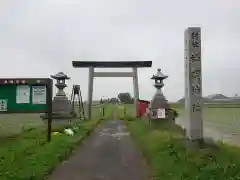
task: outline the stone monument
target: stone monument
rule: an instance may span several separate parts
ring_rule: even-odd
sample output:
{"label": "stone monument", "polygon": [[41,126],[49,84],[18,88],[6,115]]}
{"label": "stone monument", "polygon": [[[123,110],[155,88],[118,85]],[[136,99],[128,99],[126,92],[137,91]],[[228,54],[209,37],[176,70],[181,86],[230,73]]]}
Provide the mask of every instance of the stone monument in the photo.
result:
{"label": "stone monument", "polygon": [[[71,105],[71,103],[68,99],[63,89],[67,86],[65,82],[65,80],[71,79],[67,75],[62,72],[59,72],[59,73],[50,76],[54,79],[58,81],[57,82],[55,85],[57,87],[58,91],[53,99],[52,108],[52,115],[53,121],[66,120],[70,121],[70,118],[76,117],[76,114],[73,109]],[[46,119],[47,118],[47,114],[43,115],[45,116],[41,116],[42,119]]]}
{"label": "stone monument", "polygon": [[187,116],[187,120],[188,124],[186,128],[186,134],[188,139],[194,141],[203,141],[203,131],[202,108],[202,92],[201,57],[201,27],[191,27],[186,29],[184,34],[185,44],[185,49],[184,47],[185,55],[185,107]]}

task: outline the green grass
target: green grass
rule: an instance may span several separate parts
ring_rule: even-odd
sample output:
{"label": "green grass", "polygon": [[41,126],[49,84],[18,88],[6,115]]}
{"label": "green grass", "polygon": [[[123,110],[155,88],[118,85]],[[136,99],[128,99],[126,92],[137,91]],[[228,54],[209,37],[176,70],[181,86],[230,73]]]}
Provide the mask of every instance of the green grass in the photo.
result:
{"label": "green grass", "polygon": [[[52,136],[52,141],[49,143],[46,142],[46,127],[40,118],[40,114],[1,114],[0,119],[0,180],[29,180],[27,179],[36,180],[41,180],[50,172],[64,159],[70,154],[75,145],[83,139],[94,127],[99,121],[101,117],[100,108],[98,107],[92,107],[92,119],[98,119],[94,120],[80,121],[77,118],[77,123],[69,124],[52,124],[53,131],[63,131],[64,128],[71,126],[77,126],[79,129],[74,136],[61,135],[57,136]],[[102,119],[110,119],[112,115],[112,106],[106,106],[105,111],[105,117]],[[85,106],[85,115],[87,115],[87,109]]]}
{"label": "green grass", "polygon": [[[203,122],[206,136],[211,135],[211,137],[214,132],[214,137],[216,137],[216,139],[223,139],[235,144],[238,143],[239,145],[240,133],[240,104],[205,104],[203,107]],[[171,107],[179,112],[179,116],[176,120],[177,123],[182,125],[186,127],[187,120],[186,115],[185,109],[184,109],[183,105],[177,104],[171,104]],[[129,105],[124,104],[119,106],[125,106],[127,110],[127,116],[134,116],[135,114],[135,109],[133,104]],[[123,117],[122,109],[118,109],[118,117],[121,118]]]}
{"label": "green grass", "polygon": [[83,121],[74,126],[78,128],[74,136],[60,135],[52,136],[52,141],[49,143],[46,142],[46,132],[39,128],[24,132],[20,135],[16,137],[10,138],[5,138],[1,140],[0,149],[0,180],[43,180],[46,175],[50,173],[59,163],[69,155],[77,143],[81,142],[96,125],[100,120],[92,120],[90,121]]}
{"label": "green grass", "polygon": [[[25,130],[33,128],[43,128],[44,126],[44,124],[41,118],[40,119],[40,114],[1,114],[0,117],[0,137],[1,139],[7,137],[15,136],[20,134]],[[101,116],[99,106],[98,108],[94,107],[92,109],[92,119],[99,119],[100,117]],[[85,116],[87,116],[87,107],[85,104]],[[109,117],[110,112],[108,110],[106,113],[106,117]],[[78,110],[75,111],[78,113]],[[55,126],[54,124],[53,127]]]}
{"label": "green grass", "polygon": [[185,148],[183,140],[183,131],[177,126],[171,126],[165,122],[158,125],[151,125],[139,119],[135,119],[135,120],[127,122],[130,131],[138,146],[142,152],[151,168],[156,179],[163,180],[227,180],[240,179],[240,149],[238,148],[220,144],[199,150],[196,149],[192,150]]}
{"label": "green grass", "polygon": [[[235,104],[208,104],[203,106],[203,117],[204,125],[209,126],[213,126],[226,132],[234,133],[238,133],[240,129],[240,103],[239,105]],[[184,124],[186,121],[186,113],[183,105],[177,104],[171,104],[171,107],[179,112],[179,118]],[[122,104],[124,105],[119,105],[126,107],[128,116],[134,116],[135,114],[135,109],[133,104],[128,105]],[[118,115],[119,117],[123,116],[122,110],[120,108],[118,111]]]}
{"label": "green grass", "polygon": [[25,129],[29,129],[34,127],[38,128],[39,127],[43,127],[44,123],[43,122],[40,118],[40,115],[38,114],[1,114],[0,117],[0,137],[12,136],[16,135],[20,133]]}

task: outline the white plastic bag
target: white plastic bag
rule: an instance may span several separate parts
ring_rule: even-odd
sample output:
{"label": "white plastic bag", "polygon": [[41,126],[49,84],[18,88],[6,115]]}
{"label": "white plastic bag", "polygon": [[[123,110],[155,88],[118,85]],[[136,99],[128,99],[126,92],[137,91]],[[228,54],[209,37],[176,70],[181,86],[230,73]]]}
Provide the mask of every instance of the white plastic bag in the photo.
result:
{"label": "white plastic bag", "polygon": [[74,134],[73,130],[69,128],[70,129],[64,129],[64,133],[70,136],[73,136]]}

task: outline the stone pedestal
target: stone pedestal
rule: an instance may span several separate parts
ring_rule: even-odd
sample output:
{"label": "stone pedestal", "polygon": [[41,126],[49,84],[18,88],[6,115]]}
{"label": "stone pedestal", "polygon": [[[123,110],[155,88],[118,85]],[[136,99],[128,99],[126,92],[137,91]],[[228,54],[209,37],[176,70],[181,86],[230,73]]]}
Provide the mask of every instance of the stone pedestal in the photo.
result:
{"label": "stone pedestal", "polygon": [[157,91],[154,96],[150,104],[151,119],[166,119],[164,118],[159,118],[157,117],[158,111],[158,109],[165,109],[165,110],[170,108],[169,103],[168,105],[167,101],[164,96],[161,92],[162,91],[158,90]]}
{"label": "stone pedestal", "polygon": [[56,115],[60,117],[73,117],[74,112],[72,112],[72,107],[71,103],[66,96],[55,96],[53,100],[53,104],[51,105],[53,105],[52,110],[54,116],[56,116]]}
{"label": "stone pedestal", "polygon": [[[67,97],[55,96],[52,103],[52,120],[53,124],[66,124],[71,123],[72,119],[75,118],[76,118],[76,113],[72,111],[72,106],[70,102]],[[47,118],[48,118],[47,114],[43,115],[41,117],[45,123],[46,121],[47,123]]]}

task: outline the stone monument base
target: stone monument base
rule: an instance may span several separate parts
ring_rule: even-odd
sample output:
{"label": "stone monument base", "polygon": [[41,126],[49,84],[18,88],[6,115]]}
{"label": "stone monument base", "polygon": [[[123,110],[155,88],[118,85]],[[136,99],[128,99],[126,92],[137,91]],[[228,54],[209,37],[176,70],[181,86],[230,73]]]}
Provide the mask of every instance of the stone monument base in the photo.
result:
{"label": "stone monument base", "polygon": [[52,103],[52,112],[56,114],[62,115],[66,115],[70,114],[72,110],[72,106],[71,103],[66,96],[55,96]]}
{"label": "stone monument base", "polygon": [[194,140],[188,139],[186,136],[184,139],[184,143],[186,148],[192,150],[196,149],[200,149],[204,148],[204,140],[203,139],[199,140]]}
{"label": "stone monument base", "polygon": [[[78,116],[74,113],[70,114],[66,114],[52,113],[52,122],[59,121],[59,122],[68,121],[72,119],[78,119],[81,117],[76,117]],[[46,121],[47,123],[48,119],[48,114],[46,113],[47,114],[40,115],[40,117],[44,122]]]}
{"label": "stone monument base", "polygon": [[[80,120],[80,117],[77,117],[77,113],[72,109],[72,105],[66,96],[55,96],[52,103],[52,123],[53,127],[56,126],[67,126],[76,120]],[[48,121],[48,115],[47,113],[40,115],[40,117],[46,125]]]}
{"label": "stone monument base", "polygon": [[215,149],[219,148],[219,147],[213,139],[209,138],[205,138],[197,140],[193,140],[189,139],[187,137],[184,139],[185,147],[190,150],[201,149],[207,149],[212,148],[210,149],[217,148]]}
{"label": "stone monument base", "polygon": [[[76,114],[74,113],[70,114],[72,113],[68,114],[66,114],[52,113],[52,119],[55,119],[61,121],[67,119],[78,118]],[[40,118],[43,120],[47,120],[48,118],[48,114],[47,113],[45,114],[40,115]]]}

